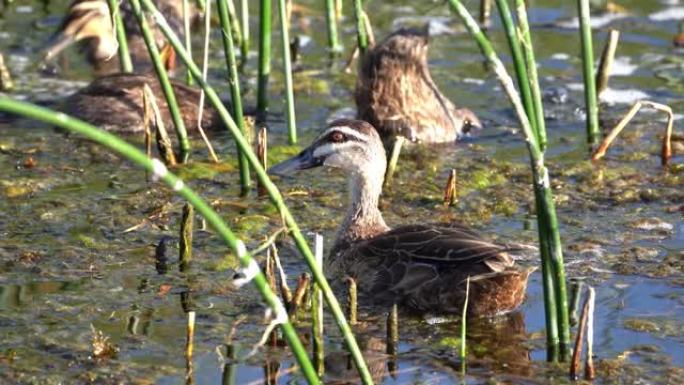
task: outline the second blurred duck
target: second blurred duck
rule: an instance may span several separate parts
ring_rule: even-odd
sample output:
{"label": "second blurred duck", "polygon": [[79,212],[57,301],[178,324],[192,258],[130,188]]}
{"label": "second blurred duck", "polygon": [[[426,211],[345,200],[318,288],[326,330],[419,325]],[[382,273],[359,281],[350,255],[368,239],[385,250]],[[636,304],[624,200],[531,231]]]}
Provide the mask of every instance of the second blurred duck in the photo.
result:
{"label": "second blurred duck", "polygon": [[466,108],[458,108],[442,94],[432,79],[427,62],[428,46],[428,28],[422,30],[416,29],[401,29],[391,34],[380,43],[368,49],[361,59],[356,85],[355,98],[358,119],[365,120],[374,126],[385,142],[396,135],[401,135],[414,142],[432,143],[453,142],[470,131],[473,127],[480,128],[481,123],[474,113]]}
{"label": "second blurred duck", "polygon": [[[110,15],[109,8],[106,0],[74,0],[70,5],[68,11],[59,28],[52,38],[46,50],[45,59],[50,60],[74,43],[83,43],[83,47],[87,60],[94,66],[96,75],[103,75],[118,72],[119,68],[119,61],[117,53],[118,46]],[[135,71],[143,72],[152,69],[149,55],[136,18],[128,1],[123,1],[120,6],[123,23],[125,27],[128,45]],[[183,16],[181,0],[154,0],[155,4],[179,37],[183,40]],[[161,47],[165,41],[161,32],[155,27],[152,18],[147,19],[152,28],[157,45]],[[190,6],[190,23],[195,24],[200,19],[200,14],[196,7]]]}

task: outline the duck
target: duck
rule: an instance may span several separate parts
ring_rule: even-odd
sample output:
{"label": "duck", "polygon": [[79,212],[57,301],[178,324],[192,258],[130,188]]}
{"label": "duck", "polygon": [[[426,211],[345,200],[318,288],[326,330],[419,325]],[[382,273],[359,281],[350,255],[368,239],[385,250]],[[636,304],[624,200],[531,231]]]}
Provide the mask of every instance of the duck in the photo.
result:
{"label": "duck", "polygon": [[399,134],[412,142],[429,143],[444,143],[453,142],[468,134],[474,128],[482,128],[482,123],[470,109],[456,107],[439,89],[432,79],[427,61],[429,38],[428,28],[402,28],[392,33],[379,43],[366,50],[359,63],[354,95],[357,112],[357,119],[366,121],[373,125],[385,142],[389,142]]}
{"label": "duck", "polygon": [[339,287],[347,276],[355,279],[362,300],[373,305],[384,306],[396,304],[409,313],[425,315],[460,314],[465,298],[467,280],[470,282],[468,317],[489,317],[514,311],[524,301],[528,279],[534,268],[522,268],[515,263],[515,255],[525,248],[521,245],[508,245],[489,242],[472,230],[459,224],[412,224],[391,228],[386,223],[378,207],[386,165],[386,156],[380,135],[370,123],[362,120],[336,120],[308,146],[297,155],[270,168],[270,174],[284,175],[321,166],[340,169],[348,173],[351,187],[351,204],[336,234],[336,239],[325,263],[325,271]]}
{"label": "duck", "polygon": [[[75,0],[70,3],[67,13],[45,49],[44,61],[48,61],[54,58],[65,49],[75,43],[84,43],[83,47],[87,60],[94,68],[96,76],[108,75],[119,71],[118,45],[115,32],[112,23],[107,0]],[[145,72],[152,69],[149,54],[136,18],[128,2],[123,2],[120,8],[130,53],[134,68],[138,72]],[[183,17],[181,0],[155,0],[155,4],[179,37],[183,40]],[[152,28],[153,34],[158,47],[163,47],[165,40],[163,34],[154,24],[152,18],[147,19]],[[198,22],[200,13],[194,5],[190,11],[190,18],[193,25]]]}
{"label": "duck", "polygon": [[[157,76],[153,74],[117,73],[96,78],[86,87],[67,97],[56,106],[58,110],[109,131],[125,134],[132,134],[144,132],[143,111],[143,102],[142,97],[144,84],[148,85],[154,94],[166,127],[172,130],[173,124],[167,104]],[[188,86],[182,81],[170,79],[188,134],[198,133],[197,124],[200,89]],[[207,101],[204,108],[202,119],[202,128],[209,131],[216,131],[224,127],[218,112]]]}

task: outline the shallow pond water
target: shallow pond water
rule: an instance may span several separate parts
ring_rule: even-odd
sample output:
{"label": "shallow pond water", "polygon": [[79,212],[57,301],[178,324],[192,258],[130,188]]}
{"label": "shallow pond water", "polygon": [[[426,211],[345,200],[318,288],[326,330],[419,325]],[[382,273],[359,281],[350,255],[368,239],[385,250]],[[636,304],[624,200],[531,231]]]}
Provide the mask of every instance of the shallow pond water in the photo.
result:
{"label": "shallow pond water", "polygon": [[[238,264],[218,238],[197,221],[192,272],[178,273],[175,245],[182,203],[160,184],[148,183],[143,172],[94,145],[28,121],[3,119],[0,123],[0,369],[0,383],[121,383],[154,384],[279,383],[302,382],[287,348],[268,348],[246,357],[261,336],[263,311],[257,294],[250,286],[236,292],[228,282]],[[599,383],[684,383],[684,195],[681,118],[684,109],[683,56],[670,45],[679,21],[664,16],[681,14],[681,1],[618,1],[628,11],[596,27],[595,39],[597,53],[608,28],[621,29],[617,74],[611,80],[611,98],[601,111],[607,129],[629,108],[630,89],[645,93],[650,100],[671,105],[677,117],[674,165],[668,172],[660,168],[659,142],[665,125],[661,114],[641,113],[598,165],[589,163],[585,142],[578,32],[574,25],[575,7],[560,0],[533,1],[530,13],[544,91],[568,96],[562,105],[546,100],[550,143],[547,156],[556,198],[569,276],[597,288],[595,347]],[[462,221],[493,238],[535,244],[536,232],[526,149],[510,107],[496,81],[483,65],[479,51],[443,3],[373,2],[367,7],[378,38],[400,26],[433,22],[430,61],[434,80],[451,99],[476,111],[487,127],[459,144],[406,149],[392,185],[385,191],[380,205],[389,224]],[[460,375],[458,319],[436,323],[406,318],[401,321],[399,355],[394,363],[384,353],[385,315],[365,308],[356,332],[378,382],[389,384],[438,383],[567,383],[567,367],[546,364],[543,307],[540,278],[537,272],[531,279],[526,303],[513,315],[469,324],[467,375]],[[75,48],[59,64],[58,76],[46,76],[37,65],[39,53],[66,8],[66,2],[16,1],[4,11],[0,24],[0,50],[15,78],[14,97],[49,104],[83,86],[93,75]],[[294,34],[302,36],[301,65],[295,77],[298,122],[304,146],[323,128],[327,119],[352,107],[353,75],[342,73],[345,56],[330,62],[326,52],[322,2],[299,1],[293,20]],[[212,139],[224,163],[211,166],[200,142],[194,142],[193,163],[177,170],[253,248],[281,226],[278,215],[265,198],[239,198],[234,146],[228,134],[218,133]],[[329,244],[346,205],[347,184],[340,172],[315,170],[276,181],[302,228],[323,234]],[[299,146],[285,146],[279,60],[274,60],[270,128],[270,163],[298,152]],[[330,317],[326,317],[326,382],[355,382],[338,332]],[[119,350],[111,359],[93,359],[91,324]],[[292,284],[305,267],[290,243],[280,244],[281,255]],[[185,331],[189,309],[197,312],[191,375],[186,378]],[[459,204],[449,208],[442,206],[443,187],[451,168],[458,170]],[[221,45],[215,33],[210,76],[225,89]],[[169,265],[164,275],[155,263],[155,245],[169,235]],[[245,84],[247,105],[255,103],[255,57],[250,57]],[[504,40],[494,9],[490,35],[508,64]],[[348,15],[340,27],[347,52],[354,41],[353,21]],[[253,37],[256,33],[256,3],[251,7]],[[311,323],[305,316],[299,327],[305,336]],[[227,359],[226,345],[231,345],[238,360]],[[524,263],[538,265],[535,255]],[[142,138],[128,138],[141,146]],[[476,1],[465,2],[476,11]]]}

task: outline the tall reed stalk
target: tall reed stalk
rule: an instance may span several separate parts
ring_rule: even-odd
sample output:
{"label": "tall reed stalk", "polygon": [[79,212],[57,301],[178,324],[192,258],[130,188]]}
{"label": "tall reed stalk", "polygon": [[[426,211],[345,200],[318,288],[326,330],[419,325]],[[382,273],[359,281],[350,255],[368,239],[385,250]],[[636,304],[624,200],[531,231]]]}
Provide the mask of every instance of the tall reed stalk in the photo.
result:
{"label": "tall reed stalk", "polygon": [[581,46],[583,67],[584,89],[586,109],[586,120],[587,140],[590,145],[595,145],[598,141],[600,137],[598,118],[598,105],[595,80],[594,75],[594,59],[591,27],[590,20],[590,9],[589,0],[577,0],[578,4],[581,39]]}
{"label": "tall reed stalk", "polygon": [[128,48],[128,44],[125,30],[120,11],[119,5],[117,0],[108,0],[108,6],[109,8],[113,26],[115,30],[118,46],[118,52],[121,72],[125,73],[129,73],[133,72],[133,66],[130,54]]}
{"label": "tall reed stalk", "polygon": [[513,106],[517,115],[525,137],[530,157],[537,213],[542,264],[542,271],[545,291],[544,295],[547,330],[547,343],[549,347],[549,359],[554,361],[558,357],[556,352],[560,352],[562,359],[566,359],[570,341],[567,293],[561,243],[557,217],[551,189],[548,171],[544,164],[544,153],[530,122],[537,116],[528,116],[510,76],[489,41],[468,11],[459,0],[449,0],[452,9],[458,14],[486,57],[495,73]]}
{"label": "tall reed stalk", "polygon": [[[282,321],[279,325],[300,366],[307,381],[311,384],[316,384],[320,382],[308,357],[307,353],[287,315],[283,305],[275,293],[271,291],[264,275],[242,241],[238,239],[217,213],[179,178],[168,170],[158,159],[151,160],[141,151],[112,134],[77,119],[29,103],[17,101],[6,97],[0,97],[0,111],[4,111],[47,123],[84,136],[89,139],[104,146],[139,166],[150,172],[154,179],[161,180],[196,209],[237,256],[242,266],[256,273],[252,281],[266,303]],[[202,79],[198,75],[194,80]]]}
{"label": "tall reed stalk", "polygon": [[296,144],[297,140],[297,132],[295,110],[291,61],[289,30],[289,20],[287,16],[285,0],[278,0],[279,14],[281,29],[282,55],[286,97],[286,111],[288,135],[288,140],[289,144]]}
{"label": "tall reed stalk", "polygon": [[295,242],[298,249],[304,258],[317,284],[321,287],[327,304],[342,334],[348,349],[355,363],[364,384],[372,384],[372,378],[350,327],[345,318],[343,311],[322,271],[318,266],[305,238],[291,213],[285,204],[281,193],[269,178],[265,170],[260,164],[248,141],[242,134],[213,88],[201,78],[199,70],[188,54],[183,48],[179,40],[162,15],[155,7],[151,0],[142,0],[145,7],[154,17],[163,33],[176,50],[183,61],[191,70],[196,81],[205,91],[209,99],[218,112],[222,120],[228,127],[238,146],[245,154],[257,177],[265,187],[273,203],[276,207]]}
{"label": "tall reed stalk", "polygon": [[[182,10],[183,24],[183,28],[185,43],[185,47],[188,52],[192,53],[192,45],[190,25],[190,7],[189,0],[182,0]],[[186,73],[186,82],[189,86],[193,84],[193,80],[192,76],[188,70]]]}
{"label": "tall reed stalk", "polygon": [[361,54],[365,53],[368,47],[369,43],[368,31],[366,29],[365,19],[364,12],[362,5],[362,0],[354,0],[354,13],[356,20],[357,38],[357,42],[358,48]]}
{"label": "tall reed stalk", "polygon": [[259,48],[259,60],[257,84],[257,117],[264,120],[268,107],[268,85],[270,73],[271,45],[272,13],[272,0],[260,0],[260,25]]}
{"label": "tall reed stalk", "polygon": [[140,0],[130,0],[133,10],[141,29],[144,39],[152,60],[154,67],[156,73],[162,89],[167,101],[167,103],[180,145],[180,153],[181,163],[187,162],[190,152],[190,143],[187,136],[187,133],[174,92],[167,73],[162,63],[158,49],[151,31],[141,8]]}
{"label": "tall reed stalk", "polygon": [[241,37],[242,37],[240,46],[241,54],[241,67],[245,65],[246,61],[247,61],[250,43],[249,22],[249,9],[248,4],[249,0],[241,0],[241,20],[240,25],[242,29],[241,33]]}
{"label": "tall reed stalk", "polygon": [[[218,10],[222,31],[222,38],[231,92],[231,98],[233,110],[233,117],[242,135],[246,136],[246,131],[243,113],[242,98],[240,88],[239,79],[232,35],[230,16],[226,2],[231,0],[217,0]],[[244,153],[238,146],[238,163],[240,175],[241,196],[245,196],[249,193],[251,182],[249,164]]]}
{"label": "tall reed stalk", "polygon": [[342,45],[339,43],[337,27],[337,17],[335,7],[335,0],[326,0],[326,20],[328,36],[328,49],[333,53],[339,53],[342,49]]}

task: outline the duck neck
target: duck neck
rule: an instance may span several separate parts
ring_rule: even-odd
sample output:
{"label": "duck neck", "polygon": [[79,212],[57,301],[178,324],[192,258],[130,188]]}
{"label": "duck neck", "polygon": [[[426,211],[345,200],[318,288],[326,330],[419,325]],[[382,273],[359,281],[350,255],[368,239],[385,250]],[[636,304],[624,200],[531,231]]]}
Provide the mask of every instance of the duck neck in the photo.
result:
{"label": "duck neck", "polygon": [[337,234],[337,239],[333,248],[333,255],[345,248],[352,243],[386,232],[390,229],[386,224],[378,207],[379,197],[382,191],[382,187],[384,172],[384,167],[381,173],[363,172],[355,172],[350,179],[351,205]]}

